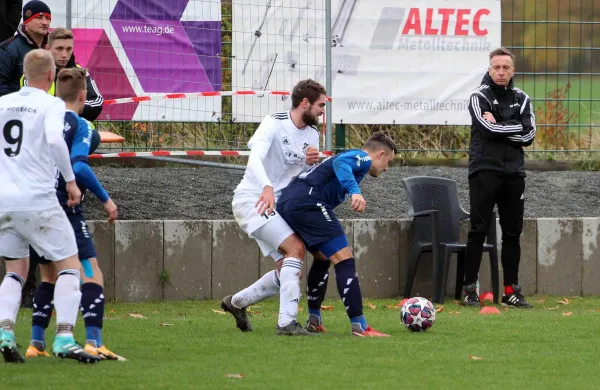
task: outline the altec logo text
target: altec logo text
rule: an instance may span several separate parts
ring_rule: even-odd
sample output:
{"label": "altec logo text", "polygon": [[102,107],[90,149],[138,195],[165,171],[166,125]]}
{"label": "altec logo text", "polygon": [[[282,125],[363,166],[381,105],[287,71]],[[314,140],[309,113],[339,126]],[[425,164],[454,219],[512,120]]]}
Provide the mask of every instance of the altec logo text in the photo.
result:
{"label": "altec logo text", "polygon": [[372,49],[395,49],[413,51],[424,51],[477,52],[492,50],[491,43],[488,39],[489,32],[488,27],[494,23],[490,9],[484,8],[415,8],[385,7],[373,35],[370,47]]}
{"label": "altec logo text", "polygon": [[[490,15],[490,9],[478,9],[480,10],[464,9],[440,8],[439,9],[429,8],[423,10],[419,8],[410,8],[407,19],[402,31],[402,35],[422,35],[435,36],[439,35],[444,36],[452,35],[457,37],[462,36],[477,36],[479,37],[488,35],[488,30],[482,27],[481,23],[483,17]],[[449,32],[450,21],[454,26],[454,30]],[[440,16],[442,21],[436,20],[437,25],[434,25],[434,18],[439,20]],[[423,16],[422,11],[425,11]]]}

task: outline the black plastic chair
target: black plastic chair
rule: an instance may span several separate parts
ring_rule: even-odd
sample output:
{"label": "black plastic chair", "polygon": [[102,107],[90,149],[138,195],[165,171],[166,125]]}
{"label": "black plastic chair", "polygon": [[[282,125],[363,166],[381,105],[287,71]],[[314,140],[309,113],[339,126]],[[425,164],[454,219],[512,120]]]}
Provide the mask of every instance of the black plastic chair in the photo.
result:
{"label": "black plastic chair", "polygon": [[[456,252],[458,257],[456,278],[455,299],[461,299],[463,280],[464,282],[466,245],[459,243],[460,220],[469,219],[469,214],[461,207],[455,180],[434,177],[421,176],[402,179],[403,186],[409,206],[409,214],[413,219],[412,230],[413,236],[411,249],[405,279],[404,297],[409,299],[414,281],[420,256],[424,252],[432,252],[434,289],[433,299],[434,303],[444,303],[449,268],[452,254]],[[483,252],[489,252],[494,303],[498,304],[499,284],[498,257],[497,253],[495,213],[494,213]]]}

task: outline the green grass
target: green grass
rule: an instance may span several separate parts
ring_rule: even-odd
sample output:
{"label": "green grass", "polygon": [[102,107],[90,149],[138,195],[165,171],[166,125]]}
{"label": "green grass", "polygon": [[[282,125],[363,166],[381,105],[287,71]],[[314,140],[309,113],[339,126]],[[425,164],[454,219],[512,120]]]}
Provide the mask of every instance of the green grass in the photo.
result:
{"label": "green grass", "polygon": [[[392,335],[386,339],[359,339],[349,335],[349,324],[340,301],[325,302],[336,307],[323,313],[329,333],[312,338],[287,338],[274,336],[277,311],[277,301],[262,303],[253,308],[254,333],[242,333],[237,330],[231,316],[213,311],[220,309],[217,302],[193,302],[142,304],[107,304],[104,338],[110,349],[128,358],[128,362],[107,362],[86,366],[70,361],[51,358],[38,358],[21,365],[2,365],[1,388],[58,388],[62,389],[105,388],[125,389],[134,388],[216,388],[304,389],[371,388],[438,388],[451,389],[480,388],[540,388],[599,388],[600,381],[595,373],[598,366],[600,299],[574,298],[567,306],[556,303],[561,298],[531,297],[537,308],[530,310],[500,310],[501,315],[479,315],[477,310],[463,308],[451,300],[438,315],[435,325],[426,333],[412,334],[400,325],[398,309],[383,308],[396,300],[370,300],[377,307],[371,310],[365,302],[365,317],[378,329]],[[22,311],[18,318],[17,337],[20,343],[27,344],[31,311]],[[76,334],[78,340],[84,340],[82,321]],[[228,378],[227,374],[243,374],[242,379]],[[141,313],[146,319],[132,318],[130,313]],[[471,360],[468,356],[479,356],[483,360]],[[299,316],[305,317],[305,309]]]}
{"label": "green grass", "polygon": [[[574,75],[570,76],[542,75],[534,76],[517,76],[515,79],[515,85],[523,90],[533,99],[541,99],[547,97],[548,92],[563,87],[568,84],[571,86],[567,98],[574,100],[564,104],[568,108],[570,113],[575,113],[578,119],[577,124],[587,125],[594,124],[600,127],[600,101],[590,102],[589,99],[600,99],[600,76],[584,76]],[[538,101],[536,107],[544,107],[544,101]]]}

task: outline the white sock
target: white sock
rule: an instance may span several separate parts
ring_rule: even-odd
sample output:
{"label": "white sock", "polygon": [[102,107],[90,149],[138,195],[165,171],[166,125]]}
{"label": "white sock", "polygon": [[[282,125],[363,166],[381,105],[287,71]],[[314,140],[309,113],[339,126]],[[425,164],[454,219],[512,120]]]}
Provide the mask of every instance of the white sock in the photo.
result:
{"label": "white sock", "polygon": [[279,278],[277,275],[277,271],[273,270],[263,275],[260,279],[250,286],[232,296],[232,304],[238,308],[244,308],[262,301],[278,293],[280,289],[280,283]]}
{"label": "white sock", "polygon": [[289,258],[284,259],[280,273],[280,281],[281,285],[280,294],[280,307],[278,321],[278,325],[281,327],[285,326],[297,320],[298,307],[300,296],[300,276],[302,268],[302,261],[298,259],[289,257]]}
{"label": "white sock", "polygon": [[8,272],[0,285],[0,323],[3,327],[10,328],[14,327],[20,305],[22,291],[22,287],[24,282],[21,276],[15,273]]}
{"label": "white sock", "polygon": [[75,326],[81,300],[80,283],[80,275],[78,271],[73,269],[68,269],[60,272],[56,283],[54,295],[54,303],[56,312],[58,333],[65,335],[69,335],[69,325],[71,329]]}

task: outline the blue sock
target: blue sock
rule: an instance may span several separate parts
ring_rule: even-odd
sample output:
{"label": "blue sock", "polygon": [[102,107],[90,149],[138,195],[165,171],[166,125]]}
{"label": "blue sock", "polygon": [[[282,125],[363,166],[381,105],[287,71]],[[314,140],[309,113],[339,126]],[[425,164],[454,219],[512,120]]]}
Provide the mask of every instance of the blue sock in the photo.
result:
{"label": "blue sock", "polygon": [[92,326],[86,326],[86,343],[90,344],[96,347],[101,347],[102,345],[102,332],[100,328]]}
{"label": "blue sock", "polygon": [[327,288],[327,284],[329,275],[328,271],[331,264],[329,260],[325,261],[313,260],[312,264],[307,276],[307,290],[308,308],[309,314],[312,314],[321,317],[321,306],[324,299]]}
{"label": "blue sock", "polygon": [[103,287],[94,283],[84,283],[81,288],[82,295],[81,302],[81,309],[86,329],[86,343],[100,347],[103,345],[102,340],[102,332],[104,309],[104,302]]}
{"label": "blue sock", "polygon": [[350,258],[345,260],[344,260],[335,265],[336,279],[338,291],[341,298],[344,304],[347,314],[350,319],[351,323],[360,323],[366,330],[367,324],[363,314],[362,297],[358,278],[356,272],[356,267],[354,258]]}
{"label": "blue sock", "polygon": [[36,341],[45,344],[45,331],[48,327],[50,323],[54,306],[53,301],[55,285],[51,283],[41,282],[34,296],[34,305],[32,313],[32,342]]}
{"label": "blue sock", "polygon": [[350,319],[350,322],[353,323],[358,323],[360,324],[362,329],[365,330],[367,329],[368,325],[365,318],[364,319],[364,315],[359,315],[361,316],[354,317]]}

